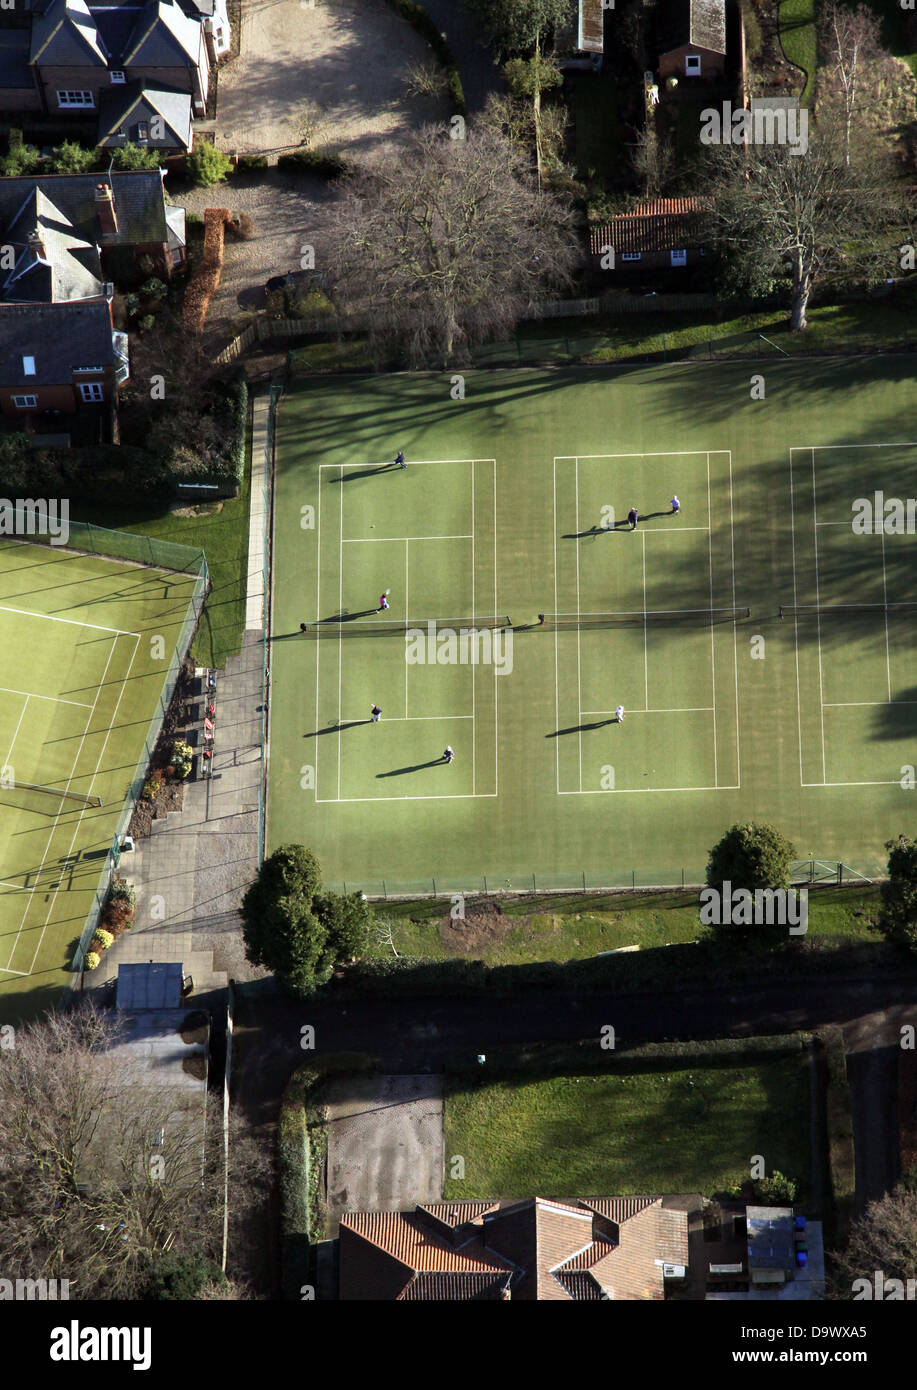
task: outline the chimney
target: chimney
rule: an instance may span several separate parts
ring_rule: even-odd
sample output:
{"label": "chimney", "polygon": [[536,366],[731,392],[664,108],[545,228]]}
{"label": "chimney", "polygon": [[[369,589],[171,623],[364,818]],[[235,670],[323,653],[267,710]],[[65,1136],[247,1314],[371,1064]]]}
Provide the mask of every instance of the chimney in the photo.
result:
{"label": "chimney", "polygon": [[100,183],[96,185],[94,200],[103,239],[109,237],[117,235],[118,229],[117,217],[113,200],[113,191],[111,185]]}
{"label": "chimney", "polygon": [[28,240],[28,247],[38,259],[45,259],[45,247],[42,233],[37,227],[29,233]]}

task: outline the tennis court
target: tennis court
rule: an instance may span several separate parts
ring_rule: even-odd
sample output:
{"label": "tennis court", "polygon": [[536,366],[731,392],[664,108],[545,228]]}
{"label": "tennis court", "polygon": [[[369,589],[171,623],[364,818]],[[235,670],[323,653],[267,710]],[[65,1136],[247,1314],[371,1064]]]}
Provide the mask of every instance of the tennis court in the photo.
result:
{"label": "tennis court", "polygon": [[0,1009],[6,1017],[18,1005],[48,1002],[70,979],[68,971],[122,808],[195,586],[194,577],[39,545],[5,541],[0,542],[0,647],[5,655],[0,683],[0,793],[3,833],[0,843]]}
{"label": "tennis court", "polygon": [[[710,846],[736,820],[768,820],[782,826],[802,856],[841,861],[870,874],[884,863],[884,841],[909,825],[911,788],[902,769],[917,762],[917,674],[907,602],[917,576],[914,535],[857,535],[849,525],[853,501],[876,489],[903,499],[916,455],[912,374],[906,358],[466,373],[459,400],[451,377],[432,374],[293,380],[279,409],[275,501],[268,846],[299,840],[318,853],[328,883],[378,893],[517,887],[568,888],[700,881]],[[752,399],[751,373],[765,373],[766,398]],[[408,468],[391,464],[404,448]]]}

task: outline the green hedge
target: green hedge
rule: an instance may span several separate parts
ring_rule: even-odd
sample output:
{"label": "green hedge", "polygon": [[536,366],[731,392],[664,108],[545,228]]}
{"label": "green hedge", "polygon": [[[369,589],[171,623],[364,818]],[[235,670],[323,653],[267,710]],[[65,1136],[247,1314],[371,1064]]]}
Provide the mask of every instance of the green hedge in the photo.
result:
{"label": "green hedge", "polygon": [[401,16],[429,43],[447,76],[450,102],[454,113],[466,117],[468,113],[460,74],[451,49],[436,25],[421,5],[414,0],[389,0],[389,2]]}
{"label": "green hedge", "polygon": [[351,166],[343,156],[330,151],[306,149],[279,156],[277,165],[278,169],[288,172],[299,172],[327,178],[336,178],[348,172]]}
{"label": "green hedge", "polygon": [[268,168],[268,159],[266,155],[256,154],[244,154],[238,157],[236,165],[236,172],[241,173],[263,170]]}
{"label": "green hedge", "polygon": [[832,1025],[821,1029],[817,1035],[822,1048],[825,1061],[828,1159],[835,1218],[834,1244],[843,1244],[846,1240],[855,1202],[855,1152],[850,1090],[846,1066],[846,1057],[843,1033],[839,1027]]}
{"label": "green hedge", "polygon": [[308,1195],[310,1158],[306,1111],[302,1097],[291,1086],[294,1096],[286,1096],[280,1114],[278,1148],[279,1181],[281,1205],[282,1269],[282,1287],[284,1298],[299,1301],[302,1286],[311,1282],[311,1251]]}
{"label": "green hedge", "polygon": [[227,444],[223,462],[214,472],[214,480],[231,484],[240,489],[244,478],[245,458],[248,412],[248,386],[244,369],[240,368],[228,382],[221,384],[213,412],[226,431]]}

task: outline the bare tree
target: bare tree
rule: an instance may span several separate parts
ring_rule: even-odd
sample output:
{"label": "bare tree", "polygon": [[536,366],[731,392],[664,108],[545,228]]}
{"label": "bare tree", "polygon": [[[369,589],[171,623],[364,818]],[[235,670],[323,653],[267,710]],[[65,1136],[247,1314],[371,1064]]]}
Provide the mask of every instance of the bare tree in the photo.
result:
{"label": "bare tree", "polygon": [[452,363],[459,349],[498,333],[509,334],[526,308],[540,296],[567,286],[578,254],[571,213],[558,199],[540,190],[519,150],[492,129],[468,130],[465,138],[453,139],[441,128],[427,126],[399,151],[383,151],[374,163],[341,181],[338,201],[330,208],[323,229],[327,257],[340,299],[369,316],[373,339],[405,346],[413,364]]}
{"label": "bare tree", "polygon": [[863,1215],[852,1224],[846,1249],[834,1255],[834,1275],[831,1285],[831,1297],[848,1300],[853,1297],[853,1284],[856,1279],[867,1279],[871,1285],[877,1273],[885,1280],[897,1279],[905,1281],[917,1279],[917,1193],[899,1185],[893,1192],[870,1204]]}
{"label": "bare tree", "polygon": [[844,139],[845,162],[849,165],[851,154],[851,134],[865,69],[869,62],[882,56],[879,22],[875,15],[863,4],[853,10],[835,0],[830,0],[821,10],[819,37],[824,56],[824,62],[820,78],[820,101],[839,101]]}
{"label": "bare tree", "polygon": [[656,198],[665,188],[674,170],[674,154],[671,140],[659,137],[654,127],[650,123],[646,128],[638,133],[636,143],[631,156],[631,161],[635,172],[640,181],[644,198]]}
{"label": "bare tree", "polygon": [[[166,1251],[219,1260],[223,1211],[222,1125],[200,1092],[151,1085],[117,1047],[123,1031],[119,1015],[87,1005],[67,1014],[53,1014],[18,1031],[14,1048],[0,1052],[0,1262],[10,1278],[67,1278],[75,1298],[138,1297],[156,1257]],[[256,1182],[250,1146],[243,1137],[234,1160],[239,1179],[236,1201]]]}
{"label": "bare tree", "polygon": [[771,289],[789,280],[790,318],[793,332],[807,328],[806,310],[814,287],[833,281],[876,281],[892,274],[902,222],[900,198],[883,166],[875,161],[847,163],[843,147],[826,133],[811,138],[805,154],[788,144],[752,144],[743,149],[728,144],[711,151],[710,189],[714,198],[710,229],[719,248],[732,265],[737,283],[753,290]]}

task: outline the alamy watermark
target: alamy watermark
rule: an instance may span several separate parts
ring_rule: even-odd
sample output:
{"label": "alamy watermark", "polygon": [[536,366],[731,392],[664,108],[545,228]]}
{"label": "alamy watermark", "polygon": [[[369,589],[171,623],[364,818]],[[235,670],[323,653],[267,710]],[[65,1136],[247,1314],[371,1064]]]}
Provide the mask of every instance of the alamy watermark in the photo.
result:
{"label": "alamy watermark", "polygon": [[69,499],[11,499],[0,498],[0,536],[48,536],[52,545],[59,546],[66,545],[69,539]]}
{"label": "alamy watermark", "polygon": [[864,497],[855,499],[852,504],[852,529],[854,534],[914,535],[917,531],[917,498],[886,498],[883,492],[877,490],[872,498]]}
{"label": "alamy watermark", "polygon": [[65,1278],[14,1279],[0,1278],[0,1301],[69,1301],[69,1280]]}
{"label": "alamy watermark", "polygon": [[700,920],[703,925],[742,926],[787,926],[791,935],[806,935],[808,921],[808,889],[780,889],[732,889],[731,881],[725,880],[721,892],[715,888],[705,888],[700,895],[701,908]]}
{"label": "alamy watermark", "polygon": [[882,1271],[874,1271],[872,1278],[864,1277],[855,1279],[852,1283],[853,1301],[917,1301],[917,1279],[911,1278],[904,1280],[897,1278],[887,1278]]}
{"label": "alamy watermark", "polygon": [[405,652],[407,665],[489,665],[494,667],[497,675],[511,674],[513,667],[513,632],[507,629],[439,627],[432,619],[426,626],[426,630],[420,627],[406,629],[405,637],[406,647]]}
{"label": "alamy watermark", "polygon": [[721,108],[705,108],[701,113],[700,143],[704,145],[787,145],[793,155],[804,155],[808,149],[808,113],[806,109],[792,106],[765,107],[757,105],[751,109],[733,107],[731,101],[723,101]]}

